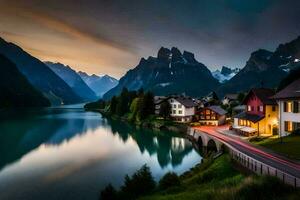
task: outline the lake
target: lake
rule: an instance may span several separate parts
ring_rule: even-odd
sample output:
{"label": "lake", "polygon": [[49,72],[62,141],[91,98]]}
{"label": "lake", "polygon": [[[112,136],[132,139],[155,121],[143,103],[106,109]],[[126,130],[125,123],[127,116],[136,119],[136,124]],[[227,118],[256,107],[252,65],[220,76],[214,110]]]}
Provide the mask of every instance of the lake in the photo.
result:
{"label": "lake", "polygon": [[156,180],[163,176],[167,171],[173,171],[180,174],[186,171],[201,161],[201,157],[194,149],[191,143],[177,134],[168,132],[156,132],[144,129],[137,129],[125,123],[104,118],[99,113],[91,112],[85,112],[81,104],[54,108],[31,110],[24,110],[2,113],[0,117],[0,200],[53,200],[62,199],[85,200],[97,199],[100,191],[109,183],[116,187],[122,185],[125,174],[131,175],[145,163],[149,166]]}

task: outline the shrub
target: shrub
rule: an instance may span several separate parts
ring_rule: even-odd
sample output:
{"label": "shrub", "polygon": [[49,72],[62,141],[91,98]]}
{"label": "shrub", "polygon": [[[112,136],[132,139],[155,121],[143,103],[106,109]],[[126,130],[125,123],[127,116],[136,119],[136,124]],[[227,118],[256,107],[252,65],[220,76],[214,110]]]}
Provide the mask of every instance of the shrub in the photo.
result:
{"label": "shrub", "polygon": [[180,186],[181,183],[179,178],[176,173],[168,172],[170,173],[165,174],[159,182],[159,189],[163,190],[167,189],[171,187],[178,186]]}
{"label": "shrub", "polygon": [[108,185],[101,191],[100,195],[100,199],[103,200],[116,200],[118,199],[117,194],[117,192],[114,187],[110,184]]}
{"label": "shrub", "polygon": [[156,184],[152,175],[150,169],[147,165],[144,165],[143,167],[136,172],[130,178],[127,174],[125,177],[124,185],[121,187],[121,191],[122,199],[135,199],[139,197],[139,196],[146,195],[150,193],[155,189],[156,185]]}

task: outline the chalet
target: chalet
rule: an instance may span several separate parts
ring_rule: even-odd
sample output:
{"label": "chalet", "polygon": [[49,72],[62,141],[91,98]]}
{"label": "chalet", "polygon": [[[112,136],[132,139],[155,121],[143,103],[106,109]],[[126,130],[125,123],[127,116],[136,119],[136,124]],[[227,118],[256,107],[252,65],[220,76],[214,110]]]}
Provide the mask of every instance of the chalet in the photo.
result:
{"label": "chalet", "polygon": [[300,129],[300,79],[298,79],[276,94],[275,94],[273,98],[277,100],[279,107],[279,111],[278,115],[279,121],[279,132],[281,136],[285,136],[296,130]]}
{"label": "chalet", "polygon": [[160,106],[162,102],[166,101],[171,97],[163,96],[155,96],[154,98],[155,110],[155,114],[158,115],[160,111]]}
{"label": "chalet", "polygon": [[270,98],[275,94],[273,90],[264,88],[257,88],[251,90],[246,96],[242,104],[246,105],[245,111],[234,116],[234,123],[232,128],[238,132],[247,136],[256,134],[273,135],[278,134],[278,117],[277,119],[278,111],[278,107],[276,102],[274,99]]}
{"label": "chalet", "polygon": [[197,114],[197,120],[203,125],[210,125],[217,126],[222,125],[225,123],[226,119],[226,114],[227,112],[219,106],[214,106],[216,105],[212,106],[206,107],[200,110]]}
{"label": "chalet", "polygon": [[184,122],[188,122],[192,121],[193,117],[195,114],[195,112],[197,104],[191,98],[182,96],[174,96],[176,97],[172,97],[169,99],[168,100],[170,104],[172,109],[171,112],[171,117],[177,121]]}

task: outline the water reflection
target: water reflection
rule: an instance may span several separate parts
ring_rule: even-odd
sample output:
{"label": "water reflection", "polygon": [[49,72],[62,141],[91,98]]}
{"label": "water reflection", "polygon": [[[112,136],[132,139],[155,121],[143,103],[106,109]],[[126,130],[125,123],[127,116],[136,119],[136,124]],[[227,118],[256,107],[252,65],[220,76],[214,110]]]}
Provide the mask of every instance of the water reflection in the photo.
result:
{"label": "water reflection", "polygon": [[57,108],[34,111],[25,111],[6,115],[0,122],[0,199],[34,199],[96,199],[100,189],[110,182],[118,187],[123,181],[124,175],[132,173],[145,163],[149,165],[156,180],[169,170],[181,173],[198,163],[201,159],[187,140],[173,133],[164,133],[138,129],[121,122],[102,118],[99,113],[85,112],[81,109],[63,108]]}

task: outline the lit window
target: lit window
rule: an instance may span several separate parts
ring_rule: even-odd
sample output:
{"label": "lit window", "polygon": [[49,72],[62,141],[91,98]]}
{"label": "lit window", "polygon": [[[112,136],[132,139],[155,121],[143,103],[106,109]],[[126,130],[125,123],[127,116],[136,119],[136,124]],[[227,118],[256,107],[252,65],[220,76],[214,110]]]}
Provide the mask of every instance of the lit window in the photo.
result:
{"label": "lit window", "polygon": [[263,106],[260,106],[259,109],[260,112],[263,112]]}
{"label": "lit window", "polygon": [[285,112],[292,112],[293,108],[292,110],[292,102],[287,102],[287,111]]}
{"label": "lit window", "polygon": [[284,126],[285,130],[285,131],[290,132],[293,130],[292,127],[292,122],[290,121],[286,121],[284,122],[285,124],[285,128]]}
{"label": "lit window", "polygon": [[249,104],[247,110],[250,111],[251,111],[251,106]]}

